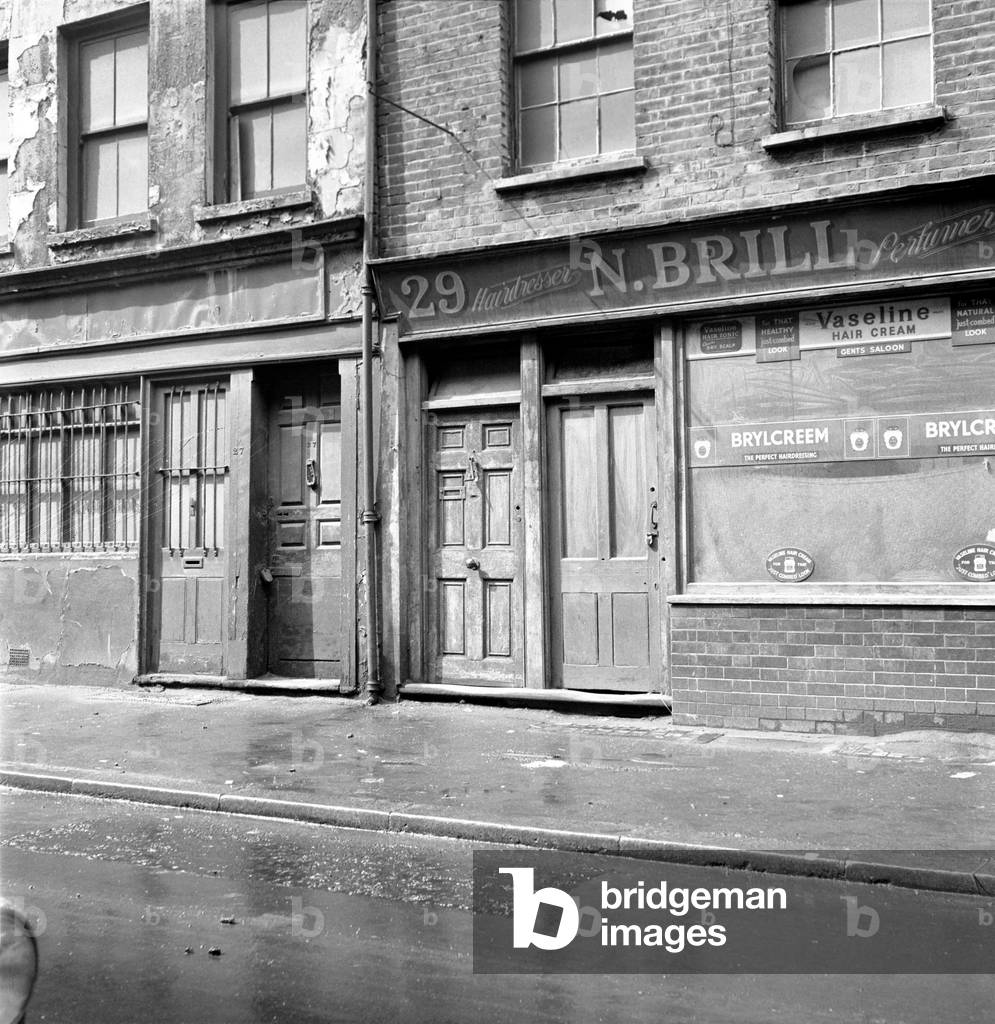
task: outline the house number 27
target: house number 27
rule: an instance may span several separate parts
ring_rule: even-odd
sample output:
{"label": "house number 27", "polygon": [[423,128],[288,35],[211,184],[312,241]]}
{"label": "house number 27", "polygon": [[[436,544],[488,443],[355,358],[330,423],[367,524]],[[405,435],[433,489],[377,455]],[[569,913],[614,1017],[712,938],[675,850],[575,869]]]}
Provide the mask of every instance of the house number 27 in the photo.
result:
{"label": "house number 27", "polygon": [[466,289],[460,276],[452,271],[442,271],[435,276],[434,285],[426,278],[420,275],[410,275],[401,281],[401,291],[409,301],[409,317],[413,319],[436,316],[436,303],[433,298],[438,298],[438,307],[444,314],[455,315],[462,311],[466,303]]}

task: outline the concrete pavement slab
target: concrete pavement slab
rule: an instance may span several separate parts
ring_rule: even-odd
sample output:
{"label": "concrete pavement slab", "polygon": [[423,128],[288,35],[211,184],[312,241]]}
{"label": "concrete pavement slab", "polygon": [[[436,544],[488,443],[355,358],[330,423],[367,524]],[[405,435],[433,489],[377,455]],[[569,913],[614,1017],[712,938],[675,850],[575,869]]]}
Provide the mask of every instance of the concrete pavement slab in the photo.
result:
{"label": "concrete pavement slab", "polygon": [[10,684],[0,688],[3,709],[0,761],[6,769],[27,774],[32,788],[59,788],[53,779],[71,779],[74,792],[107,795],[116,783],[118,794],[134,800],[146,787],[239,813],[266,813],[361,827],[418,828],[485,841],[594,844],[614,842],[629,855],[676,859],[706,855],[776,870],[835,871],[835,864],[877,864],[912,872],[955,872],[961,885],[984,886],[992,873],[995,737],[984,734],[909,733],[888,737],[806,737],[677,728],[667,718],[631,719],[534,709],[412,702],[370,708],[339,697]]}

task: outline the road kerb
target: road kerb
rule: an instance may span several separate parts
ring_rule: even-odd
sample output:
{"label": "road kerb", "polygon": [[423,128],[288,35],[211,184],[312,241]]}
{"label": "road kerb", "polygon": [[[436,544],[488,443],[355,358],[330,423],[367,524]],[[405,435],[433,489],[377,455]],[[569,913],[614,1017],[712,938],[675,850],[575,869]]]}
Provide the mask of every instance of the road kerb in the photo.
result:
{"label": "road kerb", "polygon": [[415,833],[506,845],[523,845],[570,852],[594,853],[617,856],[620,852],[618,835],[584,833],[507,823],[496,823],[395,811],[390,818],[391,831]]}
{"label": "road kerb", "polygon": [[372,831],[385,831],[389,828],[390,812],[382,810],[342,807],[236,794],[222,794],[219,809],[228,813],[259,816]]}
{"label": "road kerb", "polygon": [[194,791],[187,791],[161,787],[101,780],[85,779],[72,779],[70,793],[93,797],[128,800],[135,802],[212,811],[219,810],[220,794]]}
{"label": "road kerb", "polygon": [[612,855],[663,863],[757,871],[782,875],[811,877],[989,897],[995,894],[995,875],[906,865],[845,860],[812,852],[804,854],[774,851],[746,851],[723,847],[672,842],[622,835],[578,832],[518,824],[492,822],[369,808],[335,806],[227,793],[218,794],[105,780],[75,779],[71,776],[0,769],[0,785],[27,790],[75,795],[311,823],[373,831],[389,831],[504,845],[519,845],[559,851]]}

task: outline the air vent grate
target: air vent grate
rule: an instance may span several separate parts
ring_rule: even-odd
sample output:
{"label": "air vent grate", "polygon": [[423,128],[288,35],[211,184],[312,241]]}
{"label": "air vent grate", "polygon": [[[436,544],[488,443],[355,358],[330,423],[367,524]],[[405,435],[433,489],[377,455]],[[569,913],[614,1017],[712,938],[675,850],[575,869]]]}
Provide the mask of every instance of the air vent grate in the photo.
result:
{"label": "air vent grate", "polygon": [[9,667],[28,667],[30,660],[30,651],[26,648],[9,648]]}

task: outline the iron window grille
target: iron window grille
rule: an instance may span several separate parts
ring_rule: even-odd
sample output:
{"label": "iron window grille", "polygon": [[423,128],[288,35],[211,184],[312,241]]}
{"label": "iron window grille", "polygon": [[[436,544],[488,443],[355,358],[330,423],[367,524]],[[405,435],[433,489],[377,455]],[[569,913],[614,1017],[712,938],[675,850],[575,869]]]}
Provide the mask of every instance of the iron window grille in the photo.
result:
{"label": "iron window grille", "polygon": [[140,493],[139,466],[140,409],[137,384],[126,383],[0,394],[0,552],[127,551],[135,549],[138,542]]}
{"label": "iron window grille", "polygon": [[515,73],[518,166],[528,168],[635,150],[633,46],[633,0],[517,0],[515,26]]}
{"label": "iron window grille", "polygon": [[230,468],[227,458],[227,390],[220,382],[193,387],[178,385],[163,393],[163,425],[162,462],[157,471],[162,481],[162,503],[164,511],[161,544],[173,554],[201,549],[206,554],[219,554],[224,546],[226,488]]}
{"label": "iron window grille", "polygon": [[931,0],[780,0],[782,122],[786,126],[931,102],[933,95]]}
{"label": "iron window grille", "polygon": [[145,212],[148,208],[148,27],[131,24],[117,32],[73,40],[71,76],[74,86],[73,128],[75,155],[70,168],[73,203],[72,215],[78,225],[87,226]]}
{"label": "iron window grille", "polygon": [[215,133],[215,190],[219,199],[233,202],[296,190],[306,184],[306,96],[308,37],[306,0],[238,0],[217,6],[215,56],[218,109]]}

